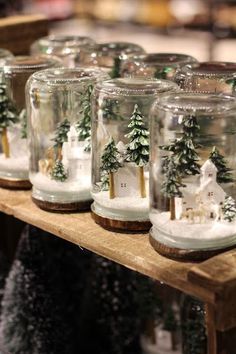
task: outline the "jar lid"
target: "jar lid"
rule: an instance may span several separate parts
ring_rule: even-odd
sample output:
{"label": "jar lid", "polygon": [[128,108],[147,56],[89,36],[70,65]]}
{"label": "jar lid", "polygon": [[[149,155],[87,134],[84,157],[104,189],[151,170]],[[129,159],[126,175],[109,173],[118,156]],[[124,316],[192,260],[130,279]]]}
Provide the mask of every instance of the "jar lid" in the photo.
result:
{"label": "jar lid", "polygon": [[190,64],[186,65],[187,66],[182,69],[187,73],[185,74],[200,76],[215,76],[234,75],[236,74],[236,63],[230,62],[224,62],[210,61],[208,62],[203,62]]}
{"label": "jar lid", "polygon": [[130,61],[135,62],[141,62],[148,65],[153,65],[157,66],[159,65],[163,66],[164,65],[169,65],[173,66],[184,65],[188,63],[197,62],[197,60],[193,57],[185,54],[171,53],[146,53],[148,54],[144,54],[133,57]]}
{"label": "jar lid", "polygon": [[41,38],[37,41],[36,42],[43,46],[47,46],[60,47],[64,46],[71,47],[77,47],[83,45],[91,44],[95,43],[95,41],[89,37],[83,36],[63,35],[52,35],[44,37]]}
{"label": "jar lid", "polygon": [[98,68],[79,67],[81,68],[62,68],[48,69],[36,72],[31,76],[32,80],[36,80],[47,84],[48,85],[59,85],[64,84],[77,83],[82,81],[95,80],[105,80],[109,77],[105,72]]}
{"label": "jar lid", "polygon": [[11,58],[7,59],[5,64],[4,67],[4,72],[14,71],[29,71],[42,70],[49,67],[54,67],[57,65],[61,65],[61,63],[59,59],[55,57],[51,56],[42,55],[38,56],[18,56]]}
{"label": "jar lid", "polygon": [[6,49],[0,48],[0,59],[2,59],[14,57],[12,53]]}
{"label": "jar lid", "polygon": [[131,95],[153,95],[157,93],[161,93],[171,91],[177,91],[178,87],[175,83],[167,80],[147,78],[143,79],[139,78],[117,78],[119,79],[108,80],[97,84],[94,89],[107,94],[116,95],[124,95],[122,96]]}
{"label": "jar lid", "polygon": [[213,114],[223,114],[227,111],[236,111],[236,98],[230,95],[214,94],[195,93],[183,92],[176,93],[164,94],[158,99],[156,101],[153,106],[153,110],[160,109],[166,111],[170,111],[176,114],[188,114],[193,112],[196,114],[206,115]]}

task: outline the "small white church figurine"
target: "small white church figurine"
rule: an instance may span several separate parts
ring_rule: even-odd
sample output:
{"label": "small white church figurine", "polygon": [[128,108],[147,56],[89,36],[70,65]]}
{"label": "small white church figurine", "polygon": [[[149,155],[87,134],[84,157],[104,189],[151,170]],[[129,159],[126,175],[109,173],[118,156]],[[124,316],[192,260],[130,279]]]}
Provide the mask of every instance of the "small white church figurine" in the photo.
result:
{"label": "small white church figurine", "polygon": [[84,151],[84,149],[86,142],[82,141],[78,141],[78,133],[74,125],[72,125],[68,133],[67,132],[68,141],[63,143],[62,151],[63,159],[63,164],[68,172],[68,181],[73,181],[80,180],[81,176],[89,174],[91,169],[91,158],[90,153]]}

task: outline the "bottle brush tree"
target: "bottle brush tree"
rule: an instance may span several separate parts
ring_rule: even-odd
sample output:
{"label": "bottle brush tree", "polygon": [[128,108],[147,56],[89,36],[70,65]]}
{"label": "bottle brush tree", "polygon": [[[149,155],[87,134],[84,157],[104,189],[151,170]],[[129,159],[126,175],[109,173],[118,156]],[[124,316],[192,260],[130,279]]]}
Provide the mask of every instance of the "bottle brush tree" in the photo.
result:
{"label": "bottle brush tree", "polygon": [[129,122],[128,128],[130,128],[130,132],[125,136],[131,141],[127,145],[127,152],[126,161],[135,163],[139,168],[140,193],[141,197],[144,198],[146,197],[146,190],[144,174],[144,166],[148,164],[149,160],[149,133],[143,121],[144,116],[141,113],[139,109],[137,104],[135,104],[133,113],[130,119],[130,124]]}
{"label": "bottle brush tree", "polygon": [[54,180],[58,181],[63,182],[68,178],[67,173],[65,170],[64,166],[61,160],[56,160],[56,161],[51,173],[51,178]]}
{"label": "bottle brush tree", "polygon": [[62,160],[62,146],[65,141],[66,143],[68,139],[67,136],[68,131],[69,133],[70,127],[70,122],[67,120],[69,119],[64,119],[63,121],[58,124],[55,132],[55,136],[53,140],[54,142],[54,146],[57,150],[57,158],[58,160]]}
{"label": "bottle brush tree", "polygon": [[2,145],[3,152],[6,158],[10,158],[10,148],[7,133],[7,128],[12,125],[18,122],[20,120],[19,119],[13,106],[10,100],[7,95],[6,88],[5,84],[1,83],[0,86],[0,126]]}
{"label": "bottle brush tree", "polygon": [[228,220],[226,221],[231,222],[235,220],[236,214],[236,204],[234,199],[230,196],[226,196],[223,206],[222,211],[223,209],[224,220]]}
{"label": "bottle brush tree", "polygon": [[185,186],[180,180],[180,176],[178,168],[178,166],[175,161],[173,155],[172,155],[167,158],[164,165],[165,167],[164,171],[165,173],[164,177],[165,176],[164,180],[162,184],[162,188],[161,190],[164,195],[170,199],[170,218],[171,220],[175,220],[176,218],[175,203],[175,197],[182,197],[182,193],[180,189],[181,187],[185,187]]}
{"label": "bottle brush tree", "polygon": [[19,117],[21,124],[21,138],[23,139],[27,139],[27,116],[26,109],[22,109],[20,113]]}
{"label": "bottle brush tree", "polygon": [[117,149],[113,138],[111,138],[109,142],[105,146],[101,159],[101,170],[103,175],[108,173],[109,177],[109,193],[110,199],[116,198],[115,197],[114,176],[114,172],[116,172],[121,166],[120,162],[119,161],[119,154],[118,149]]}
{"label": "bottle brush tree", "polygon": [[233,176],[231,172],[232,171],[231,169],[227,167],[227,163],[224,157],[214,145],[209,157],[212,162],[213,162],[217,169],[217,182],[220,183],[227,183],[234,182],[234,180]]}

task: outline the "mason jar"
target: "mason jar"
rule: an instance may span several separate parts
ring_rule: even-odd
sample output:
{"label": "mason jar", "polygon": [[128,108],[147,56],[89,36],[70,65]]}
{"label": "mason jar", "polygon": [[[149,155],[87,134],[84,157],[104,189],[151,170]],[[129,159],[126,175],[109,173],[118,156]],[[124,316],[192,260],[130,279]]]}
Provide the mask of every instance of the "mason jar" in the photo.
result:
{"label": "mason jar", "polygon": [[220,94],[187,93],[165,94],[153,104],[151,115],[150,139],[151,144],[150,163],[150,219],[153,226],[151,230],[151,243],[157,251],[169,257],[198,260],[207,258],[236,244],[236,190],[235,186],[236,168],[235,152],[236,148],[236,102],[234,97]]}
{"label": "mason jar", "polygon": [[79,62],[83,65],[91,65],[98,66],[102,68],[108,72],[111,78],[119,78],[121,75],[121,68],[123,61],[136,55],[145,53],[145,51],[142,47],[138,45],[133,43],[119,42],[107,42],[109,43],[104,43],[91,46],[85,47],[81,53]]}
{"label": "mason jar", "polygon": [[148,53],[146,54],[137,55],[124,61],[121,68],[121,77],[148,77],[162,79],[174,80],[175,74],[178,69],[184,66],[189,63],[194,63],[198,61],[191,56],[185,54],[165,53]]}
{"label": "mason jar", "polygon": [[186,91],[196,92],[211,93],[216,93],[235,94],[236,88],[236,63],[224,62],[202,62],[196,63],[189,64],[185,66],[178,70],[176,74],[175,80],[182,89]]}
{"label": "mason jar", "polygon": [[164,92],[176,91],[178,86],[171,82],[162,80],[126,79],[115,79],[96,84],[93,95],[92,147],[92,194],[94,201],[92,205],[93,216],[96,222],[109,229],[138,231],[148,230],[150,226],[148,214],[149,200],[148,193],[149,171],[149,147],[148,116],[151,105],[155,99]]}
{"label": "mason jar", "polygon": [[44,37],[37,40],[32,44],[31,49],[31,54],[41,54],[54,55],[60,58],[66,67],[75,67],[75,60],[78,60],[82,48],[95,44],[94,40],[88,37],[83,36],[61,35],[49,35],[51,36]]}
{"label": "mason jar", "polygon": [[25,95],[24,91],[26,82],[30,75],[39,70],[55,66],[60,64],[56,59],[43,56],[24,56],[7,59],[3,68],[3,81],[0,85],[0,103],[1,117],[0,122],[1,144],[2,151],[0,154],[0,186],[10,188],[30,188],[31,186],[28,179],[28,158],[27,135],[27,128],[25,104]]}
{"label": "mason jar", "polygon": [[60,68],[44,70],[36,73],[28,80],[26,88],[27,112],[29,122],[30,180],[33,186],[32,197],[34,202],[43,209],[51,211],[71,211],[88,209],[91,203],[90,187],[91,183],[91,112],[90,95],[95,82],[108,78],[100,69],[79,68],[81,69]]}

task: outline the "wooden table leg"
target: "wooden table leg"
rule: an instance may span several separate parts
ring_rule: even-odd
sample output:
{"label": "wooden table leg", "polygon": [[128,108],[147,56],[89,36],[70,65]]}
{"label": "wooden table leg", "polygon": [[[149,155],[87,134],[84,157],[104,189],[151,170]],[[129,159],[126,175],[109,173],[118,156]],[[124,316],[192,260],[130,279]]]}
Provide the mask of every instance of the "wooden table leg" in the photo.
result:
{"label": "wooden table leg", "polygon": [[215,315],[217,310],[214,306],[210,304],[206,304],[206,321],[208,340],[208,354],[235,354],[236,352],[236,327],[235,327],[223,332],[217,330],[216,327],[216,317]]}

